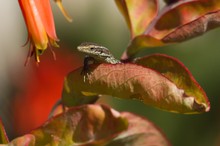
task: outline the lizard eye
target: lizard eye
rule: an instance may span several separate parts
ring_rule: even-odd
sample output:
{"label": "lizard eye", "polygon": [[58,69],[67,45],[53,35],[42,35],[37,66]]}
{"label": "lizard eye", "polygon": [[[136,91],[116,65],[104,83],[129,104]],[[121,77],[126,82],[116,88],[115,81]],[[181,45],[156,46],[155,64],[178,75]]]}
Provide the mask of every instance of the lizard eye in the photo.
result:
{"label": "lizard eye", "polygon": [[95,48],[92,48],[94,47],[90,48],[92,50]]}

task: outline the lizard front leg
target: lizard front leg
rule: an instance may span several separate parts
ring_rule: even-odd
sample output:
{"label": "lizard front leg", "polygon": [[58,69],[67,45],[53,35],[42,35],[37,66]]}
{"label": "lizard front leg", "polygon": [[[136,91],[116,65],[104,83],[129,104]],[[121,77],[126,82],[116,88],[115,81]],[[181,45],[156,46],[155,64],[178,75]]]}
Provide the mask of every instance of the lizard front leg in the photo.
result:
{"label": "lizard front leg", "polygon": [[87,75],[88,77],[89,71],[90,73],[89,69],[89,65],[93,64],[97,61],[92,57],[87,55],[86,57],[85,55],[84,61],[83,70],[82,68],[81,75],[84,75],[84,83]]}

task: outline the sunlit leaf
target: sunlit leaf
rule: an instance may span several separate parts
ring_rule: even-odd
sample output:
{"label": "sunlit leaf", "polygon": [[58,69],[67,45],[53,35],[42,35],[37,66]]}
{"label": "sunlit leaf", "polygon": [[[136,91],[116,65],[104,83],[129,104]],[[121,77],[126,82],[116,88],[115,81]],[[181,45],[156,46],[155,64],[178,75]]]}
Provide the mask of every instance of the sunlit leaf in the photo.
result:
{"label": "sunlit leaf", "polygon": [[119,9],[125,18],[126,22],[130,29],[132,38],[143,33],[146,29],[157,14],[158,7],[157,0],[119,0],[115,0],[116,3]]}
{"label": "sunlit leaf", "polygon": [[90,145],[103,145],[118,135],[122,131],[127,129],[127,120],[119,115],[121,114],[116,111],[105,106],[95,105],[87,105],[85,106],[77,107],[69,110],[65,113],[57,116],[51,119],[41,127],[31,132],[35,136],[36,140],[36,146],[49,145],[76,145],[80,146],[85,145],[83,146]]}
{"label": "sunlit leaf", "polygon": [[8,139],[8,138],[6,133],[2,122],[0,118],[0,144],[7,144],[9,142]]}
{"label": "sunlit leaf", "polygon": [[[70,73],[67,77],[68,83],[69,81],[70,93],[73,98],[79,97],[83,95],[89,95],[89,93],[94,96],[95,94],[110,95],[116,97],[127,99],[136,99],[141,101],[146,104],[151,105],[164,110],[181,113],[197,113],[209,111],[207,105],[203,103],[197,103],[194,96],[187,96],[186,92],[182,88],[178,88],[174,83],[161,74],[149,68],[134,64],[128,63],[124,64],[106,64],[94,65],[90,66],[90,73],[84,79],[84,76],[80,74],[82,69],[82,67]],[[65,98],[65,94],[61,97]]]}
{"label": "sunlit leaf", "polygon": [[67,111],[66,112],[48,120],[44,125],[33,131],[29,134],[19,137],[13,140],[8,144],[0,144],[0,146],[64,146],[129,146],[144,146],[148,145],[161,146],[170,146],[170,145],[163,133],[152,123],[146,119],[130,113],[126,112],[120,113],[106,106],[102,105],[94,105],[85,105],[77,107],[72,108]]}
{"label": "sunlit leaf", "polygon": [[[177,2],[173,5],[168,6],[160,13],[163,13],[157,16],[153,21],[151,25],[145,32],[131,40],[131,42],[127,50],[123,55],[122,59],[129,59],[142,49],[146,49],[150,47],[155,47],[172,43],[176,43],[185,41],[203,34],[210,30],[220,26],[220,0],[189,0],[187,1],[168,1],[171,2]],[[152,40],[156,40],[156,42],[149,41],[149,37],[151,41]]]}
{"label": "sunlit leaf", "polygon": [[185,96],[189,97],[190,96],[196,98],[194,99],[195,108],[198,108],[198,112],[199,111],[201,107],[201,111],[208,111],[210,107],[209,101],[204,91],[196,81],[190,72],[184,65],[184,64],[179,61],[175,58],[166,55],[160,54],[156,54],[152,55],[141,58],[135,60],[135,63],[151,68],[161,73],[162,74],[174,83],[178,88],[183,89],[184,89],[185,93]]}
{"label": "sunlit leaf", "polygon": [[209,30],[220,26],[219,24],[220,14],[220,1],[218,0],[193,0],[195,1],[184,2],[186,3],[181,3],[178,5],[174,7],[170,7],[170,9],[163,14],[158,20],[153,28],[148,34],[149,35],[156,38],[160,40],[160,39],[167,43],[184,41],[189,39],[200,35],[203,34]]}

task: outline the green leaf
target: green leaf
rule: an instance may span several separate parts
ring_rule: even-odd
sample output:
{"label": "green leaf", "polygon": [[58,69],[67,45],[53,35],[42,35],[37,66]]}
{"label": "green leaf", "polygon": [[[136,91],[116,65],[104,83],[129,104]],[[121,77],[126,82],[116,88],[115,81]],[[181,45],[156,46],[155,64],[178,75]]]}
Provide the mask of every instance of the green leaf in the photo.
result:
{"label": "green leaf", "polygon": [[100,95],[98,94],[107,95],[112,95],[110,96],[126,99],[134,99],[139,100],[146,104],[165,110],[173,112],[184,113],[196,113],[207,112],[210,106],[205,103],[196,101],[194,96],[187,96],[186,91],[183,89],[175,85],[175,83],[163,75],[152,69],[136,64],[127,63],[115,64],[103,64],[97,65],[90,65],[90,73],[86,76],[86,80],[81,74],[82,67],[70,73],[67,78],[71,92],[69,94],[76,98],[85,95]]}
{"label": "green leaf", "polygon": [[194,103],[194,108],[197,108],[197,111],[209,111],[210,107],[210,104],[208,99],[204,91],[194,78],[193,76],[187,68],[177,59],[173,57],[167,55],[161,54],[153,54],[155,55],[150,55],[145,57],[136,59],[135,63],[151,68],[161,73],[162,74],[175,84],[179,89],[183,89],[185,93],[184,93],[186,97],[193,97]]}
{"label": "green leaf", "polygon": [[119,9],[123,15],[131,32],[131,34],[132,38],[143,33],[150,24],[157,14],[158,8],[158,4],[157,0],[119,0],[115,0],[116,3]]}
{"label": "green leaf", "polygon": [[6,133],[2,122],[0,118],[0,144],[7,144],[9,141]]}

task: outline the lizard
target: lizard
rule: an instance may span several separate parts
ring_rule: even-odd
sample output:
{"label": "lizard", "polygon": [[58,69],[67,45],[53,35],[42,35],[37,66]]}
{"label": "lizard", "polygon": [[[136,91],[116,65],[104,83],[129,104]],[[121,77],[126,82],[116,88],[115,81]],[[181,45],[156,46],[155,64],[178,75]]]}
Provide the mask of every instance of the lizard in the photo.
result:
{"label": "lizard", "polygon": [[[121,63],[121,61],[115,58],[111,53],[108,48],[105,47],[97,44],[95,43],[87,42],[83,42],[85,43],[81,43],[77,48],[78,51],[83,53],[86,55],[84,59],[84,63],[83,68],[81,74],[84,74],[84,82],[85,80],[85,73],[88,74],[89,66],[90,64],[97,63],[107,63],[114,64]],[[63,106],[63,110],[65,113],[65,105],[63,104],[61,99],[57,101],[57,102],[53,107],[50,113],[49,118],[51,118],[52,117],[54,112],[57,107],[57,106],[61,105]],[[88,102],[95,102],[98,98],[98,96],[92,96],[89,100],[88,98]],[[68,86],[68,82],[65,77],[64,86],[66,85],[65,89],[67,90]]]}
{"label": "lizard", "polygon": [[114,64],[121,63],[121,61],[115,58],[111,53],[108,48],[105,47],[97,44],[95,43],[87,42],[83,42],[85,43],[80,44],[77,48],[78,51],[83,53],[87,55],[85,56],[84,60],[84,64],[83,69],[81,73],[82,74],[88,73],[88,68],[89,64],[98,63],[107,63]]}

